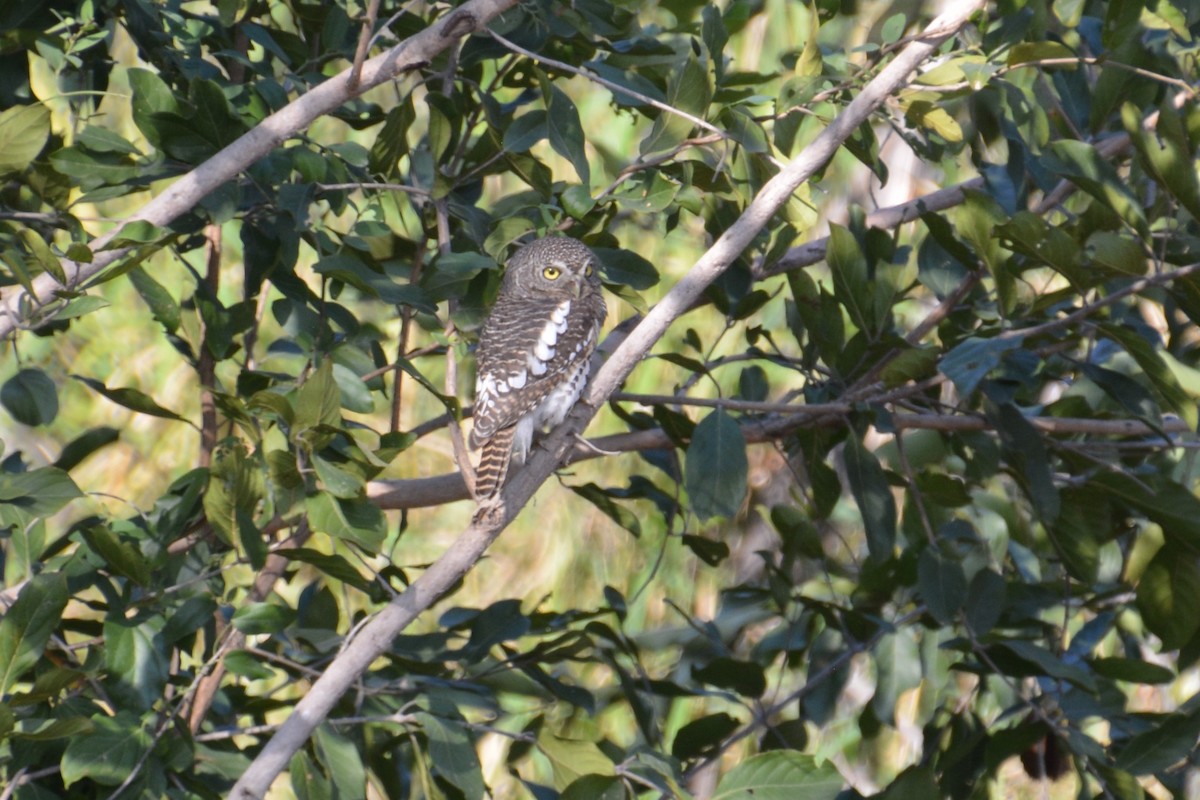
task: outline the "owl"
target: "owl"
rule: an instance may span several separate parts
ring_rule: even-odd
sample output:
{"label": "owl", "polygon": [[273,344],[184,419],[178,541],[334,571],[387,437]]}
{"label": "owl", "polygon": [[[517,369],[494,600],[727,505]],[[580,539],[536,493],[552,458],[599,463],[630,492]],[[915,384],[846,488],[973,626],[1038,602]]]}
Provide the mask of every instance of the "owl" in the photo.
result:
{"label": "owl", "polygon": [[562,422],[579,398],[588,379],[590,361],[606,312],[595,256],[584,244],[570,238],[552,237],[537,240],[521,248],[510,258],[496,302],[484,324],[477,352],[476,400],[470,446],[482,449],[476,475],[475,495],[481,501],[497,495],[505,480],[511,461],[524,462],[534,433]]}

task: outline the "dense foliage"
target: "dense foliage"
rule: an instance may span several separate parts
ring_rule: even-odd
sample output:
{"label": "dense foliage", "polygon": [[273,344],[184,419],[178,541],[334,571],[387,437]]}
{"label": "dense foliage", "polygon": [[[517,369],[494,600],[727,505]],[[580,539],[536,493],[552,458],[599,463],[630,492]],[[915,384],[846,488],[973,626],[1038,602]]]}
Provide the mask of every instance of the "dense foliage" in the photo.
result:
{"label": "dense foliage", "polygon": [[[1200,518],[1195,453],[1200,374],[1200,183],[1197,176],[1200,11],[1177,1],[1002,0],[957,34],[789,202],[614,395],[592,431],[610,434],[542,491],[488,563],[377,660],[277,782],[278,797],[447,797],[980,797],[1045,779],[1080,797],[1188,797],[1200,721],[1195,664],[1200,652]],[[382,1],[373,19],[357,2],[30,0],[0,7],[0,279],[6,323],[0,476],[0,798],[222,797],[363,619],[432,562],[472,511],[461,483],[416,480],[454,469],[452,428],[469,416],[472,342],[514,244],[528,234],[564,233],[589,243],[603,263],[612,324],[645,310],[930,19],[920,3],[769,0],[528,0],[394,82],[371,90],[288,139],[166,227],[122,220],[268,116],[354,63],[367,24],[374,54],[453,12],[449,4]],[[68,286],[63,260],[91,263],[93,237],[110,232],[122,258],[84,285]],[[902,213],[865,213],[886,191],[894,204],[932,193]],[[64,286],[34,303],[34,281],[48,273]]]}

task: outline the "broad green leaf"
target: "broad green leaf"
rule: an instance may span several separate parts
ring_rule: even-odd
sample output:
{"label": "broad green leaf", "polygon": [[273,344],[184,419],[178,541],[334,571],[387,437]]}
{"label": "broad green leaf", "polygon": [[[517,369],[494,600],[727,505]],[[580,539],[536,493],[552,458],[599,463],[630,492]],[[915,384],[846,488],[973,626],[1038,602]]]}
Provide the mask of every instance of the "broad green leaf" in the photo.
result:
{"label": "broad green leaf", "polygon": [[657,285],[660,279],[658,271],[650,261],[630,250],[595,247],[593,251],[601,263],[601,272],[606,282],[625,285],[635,290],[643,291]]}
{"label": "broad green leaf", "polygon": [[1110,323],[1099,323],[1098,327],[1101,333],[1122,346],[1135,360],[1149,379],[1163,405],[1178,414],[1194,429],[1198,423],[1197,402],[1181,386],[1177,377],[1148,340],[1139,333],[1123,326]]}
{"label": "broad green leaf", "polygon": [[83,530],[82,534],[90,549],[102,558],[113,571],[130,579],[140,586],[148,586],[151,580],[151,565],[143,554],[132,544],[121,540],[117,534],[107,527],[98,525]]}
{"label": "broad green leaf", "polygon": [[324,489],[335,497],[345,499],[352,499],[359,496],[365,484],[362,477],[349,470],[344,469],[319,455],[313,455],[313,465]]}
{"label": "broad green leaf", "polygon": [[871,703],[875,716],[885,724],[894,725],[896,706],[901,694],[921,684],[922,670],[917,643],[911,628],[903,628],[883,636],[872,650],[876,667],[876,688]]}
{"label": "broad green leaf", "polygon": [[1187,714],[1173,714],[1159,715],[1160,720],[1144,732],[1133,737],[1119,752],[1115,761],[1116,767],[1136,775],[1148,775],[1162,771],[1183,760],[1195,749],[1200,731],[1200,713],[1193,711]]}
{"label": "broad green leaf", "polygon": [[585,136],[578,112],[573,101],[559,87],[549,84],[546,109],[548,138],[552,148],[571,163],[585,188],[590,185],[590,169],[585,148]]}
{"label": "broad green leaf", "polygon": [[570,487],[577,495],[587,500],[616,523],[636,537],[641,535],[641,524],[636,513],[626,506],[621,504],[608,492],[594,483],[590,483]]}
{"label": "broad green leaf", "polygon": [[52,633],[58,625],[69,598],[66,577],[60,573],[44,573],[30,579],[21,590],[16,599],[0,618],[0,696],[6,694],[21,674],[38,662]]}
{"label": "broad green leaf", "polygon": [[173,333],[178,330],[181,320],[181,312],[178,304],[167,290],[140,266],[135,266],[128,274],[130,281],[150,309],[154,316],[168,333]]}
{"label": "broad green leaf", "polygon": [[66,787],[86,778],[104,786],[117,786],[127,778],[143,755],[153,745],[151,731],[132,713],[122,710],[112,717],[100,712],[92,716],[93,729],[88,735],[71,738],[61,760],[61,777]]}
{"label": "broad green leaf", "polygon": [[875,331],[871,285],[866,258],[856,238],[847,228],[835,224],[830,226],[830,233],[826,256],[832,275],[835,295],[845,308],[851,320],[858,329],[864,331]]}
{"label": "broad green leaf", "polygon": [[965,618],[973,635],[977,637],[986,635],[996,624],[1005,610],[1007,586],[1002,576],[991,569],[982,569],[971,579],[965,603]]}
{"label": "broad green leaf", "polygon": [[961,563],[947,556],[935,545],[930,545],[923,550],[918,560],[918,586],[921,591],[921,596],[932,615],[944,625],[952,624],[968,599],[968,583]]}
{"label": "broad green leaf", "polygon": [[480,800],[486,795],[481,768],[474,744],[463,725],[422,712],[413,715],[427,737],[430,756],[438,774],[460,790],[467,800]]}
{"label": "broad green leaf", "polygon": [[[690,51],[680,67],[672,72],[668,85],[667,104],[673,108],[686,112],[695,117],[704,118],[711,96],[710,77],[708,71]],[[660,112],[650,132],[640,145],[640,152],[644,156],[672,149],[685,139],[694,128],[694,124],[689,120],[672,113]]]}
{"label": "broad green leaf", "polygon": [[35,231],[29,228],[25,228],[20,231],[20,237],[42,270],[54,277],[60,286],[65,286],[67,282],[65,273],[57,256],[43,237]]}
{"label": "broad green leaf", "polygon": [[340,734],[327,723],[317,727],[313,734],[313,740],[318,759],[323,763],[339,798],[343,800],[365,800],[366,796],[367,777],[360,753],[355,740]]}
{"label": "broad green leaf", "polygon": [[326,358],[307,378],[299,390],[293,403],[295,411],[295,427],[299,432],[322,425],[337,426],[341,421],[340,390],[332,374],[333,362]]}
{"label": "broad green leaf", "polygon": [[1052,524],[1061,511],[1061,501],[1054,479],[1045,445],[1039,432],[1013,403],[1004,403],[992,415],[1009,467],[1029,497],[1040,519],[1047,524]]}
{"label": "broad green leaf", "polygon": [[29,472],[19,473],[0,473],[0,504],[9,503],[18,507],[31,516],[36,517],[44,517],[58,512],[69,502],[84,496],[72,479],[61,469],[54,467],[44,467]]}
{"label": "broad green leaf", "polygon": [[23,171],[32,165],[35,158],[40,154],[48,139],[51,131],[49,109],[41,103],[26,105],[16,105],[0,112],[0,176]]}
{"label": "broad green leaf", "polygon": [[1053,172],[1073,182],[1081,189],[1106,205],[1144,237],[1149,237],[1149,229],[1142,204],[1131,191],[1127,182],[1123,180],[1109,161],[1103,158],[1090,143],[1073,140],[1059,140],[1048,144],[1042,160],[1044,165]]}
{"label": "broad green leaf", "polygon": [[626,792],[625,787],[621,779],[615,776],[597,775],[584,775],[572,782],[561,794],[561,800],[626,800]]}
{"label": "broad green leaf", "polygon": [[671,747],[671,753],[674,757],[685,760],[703,756],[713,753],[723,740],[737,729],[741,723],[728,714],[722,712],[705,716],[687,723],[677,733]]}
{"label": "broad green leaf", "polygon": [[111,401],[138,413],[142,413],[152,416],[186,422],[187,420],[174,412],[159,405],[148,395],[140,390],[132,388],[122,388],[110,389],[103,382],[93,379],[78,375],[71,376],[88,386]]}
{"label": "broad green leaf", "polygon": [[1122,121],[1142,160],[1159,185],[1165,188],[1188,212],[1196,220],[1200,220],[1200,181],[1197,177],[1193,156],[1193,150],[1188,141],[1188,135],[1178,111],[1168,102],[1160,105],[1154,132],[1143,129],[1142,114],[1132,103],[1126,103],[1121,110]]}
{"label": "broad green leaf", "polygon": [[1137,587],[1137,606],[1147,627],[1162,640],[1162,648],[1167,651],[1181,648],[1200,628],[1200,619],[1193,610],[1200,607],[1200,567],[1193,556],[1185,556],[1175,547],[1167,546],[1160,549],[1143,571]]}
{"label": "broad green leaf", "polygon": [[720,657],[711,661],[701,669],[693,668],[692,673],[693,678],[704,683],[730,690],[741,696],[756,698],[761,697],[766,690],[767,686],[765,673],[759,664],[726,657]]}
{"label": "broad green leaf", "polygon": [[685,465],[685,484],[692,509],[702,521],[715,516],[734,517],[740,509],[747,490],[748,463],[745,450],[746,444],[740,428],[731,416],[717,408],[696,426],[687,453]]}
{"label": "broad green leaf", "polygon": [[327,554],[308,548],[298,548],[294,549],[282,549],[274,551],[279,555],[288,559],[310,564],[326,575],[334,579],[353,586],[363,592],[369,592],[372,582],[362,576],[360,572],[343,557],[335,554]]}
{"label": "broad green leaf", "polygon": [[549,136],[548,115],[546,111],[540,110],[533,110],[517,118],[505,129],[503,137],[503,146],[506,151],[517,153],[527,152],[531,147],[541,140]]}
{"label": "broad green leaf", "polygon": [[109,617],[104,623],[104,656],[107,675],[106,685],[110,693],[126,708],[133,707],[140,711],[147,711],[162,700],[164,688],[170,672],[170,662],[166,645],[160,635],[164,623],[162,618],[157,616],[139,620]]}
{"label": "broad green leaf", "polygon": [[295,620],[296,612],[291,608],[271,602],[258,602],[244,605],[238,608],[232,619],[233,626],[245,634],[272,634],[281,632]]}
{"label": "broad green leaf", "polygon": [[1139,659],[1119,657],[1109,657],[1096,659],[1090,662],[1093,669],[1099,675],[1116,680],[1154,685],[1161,684],[1167,684],[1175,680],[1176,674],[1171,669]]}
{"label": "broad green leaf", "polygon": [[859,508],[866,534],[868,549],[873,560],[882,561],[889,559],[893,556],[896,534],[897,512],[894,498],[885,474],[876,456],[865,448],[856,436],[850,435],[844,450],[846,473],[852,494]]}
{"label": "broad green leaf", "polygon": [[317,492],[307,498],[306,507],[310,523],[314,530],[357,544],[372,553],[378,553],[386,536],[386,520],[377,506],[365,500],[340,500],[327,492]]}
{"label": "broad green leaf", "polygon": [[117,429],[105,425],[85,432],[64,446],[57,460],[52,466],[64,471],[68,472],[96,451],[118,440],[120,433]]}
{"label": "broad green leaf", "polygon": [[48,424],[54,420],[58,411],[58,399],[55,383],[41,369],[27,368],[19,371],[5,382],[0,391],[0,402],[13,418],[24,425],[34,426]]}
{"label": "broad green leaf", "polygon": [[1032,673],[1066,680],[1087,691],[1092,692],[1096,691],[1095,679],[1090,671],[1065,661],[1045,648],[1028,641],[1012,639],[995,644],[992,649],[1006,650],[1033,668]]}
{"label": "broad green leaf", "polygon": [[811,800],[835,800],[847,782],[829,761],[818,765],[812,756],[786,750],[779,750],[753,756],[739,763],[723,776],[712,796],[713,800]]}

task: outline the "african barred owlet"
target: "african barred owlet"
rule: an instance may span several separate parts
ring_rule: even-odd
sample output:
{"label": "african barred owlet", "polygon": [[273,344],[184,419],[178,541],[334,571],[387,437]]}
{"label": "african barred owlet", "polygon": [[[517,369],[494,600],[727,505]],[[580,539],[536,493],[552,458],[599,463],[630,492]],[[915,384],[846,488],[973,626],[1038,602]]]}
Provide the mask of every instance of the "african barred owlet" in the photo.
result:
{"label": "african barred owlet", "polygon": [[555,237],[535,241],[521,248],[509,261],[496,302],[483,327],[477,354],[477,376],[474,427],[470,437],[471,447],[482,447],[475,485],[476,499],[483,500],[496,495],[504,482],[511,461],[524,462],[534,432],[560,423],[579,399],[588,377],[590,360],[606,313],[595,256],[586,246],[572,239]]}

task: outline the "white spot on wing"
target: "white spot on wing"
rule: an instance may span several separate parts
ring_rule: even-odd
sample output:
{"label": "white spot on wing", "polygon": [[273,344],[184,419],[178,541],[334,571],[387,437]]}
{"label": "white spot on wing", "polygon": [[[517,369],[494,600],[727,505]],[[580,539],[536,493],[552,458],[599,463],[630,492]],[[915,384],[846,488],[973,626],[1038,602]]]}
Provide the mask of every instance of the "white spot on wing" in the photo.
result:
{"label": "white spot on wing", "polygon": [[526,384],[528,375],[524,370],[520,372],[509,376],[507,382],[508,386],[512,389],[515,390],[523,388]]}

